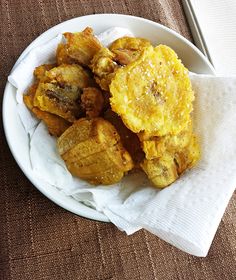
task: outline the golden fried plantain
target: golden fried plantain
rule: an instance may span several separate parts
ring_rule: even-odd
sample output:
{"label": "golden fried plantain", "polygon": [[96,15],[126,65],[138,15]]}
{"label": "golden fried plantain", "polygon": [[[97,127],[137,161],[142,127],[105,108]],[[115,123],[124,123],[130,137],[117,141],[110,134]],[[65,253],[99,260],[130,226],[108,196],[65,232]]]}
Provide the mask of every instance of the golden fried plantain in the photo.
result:
{"label": "golden fried plantain", "polygon": [[168,134],[177,134],[186,127],[190,120],[190,113],[192,110],[192,103],[194,96],[187,70],[178,58],[175,52],[171,48],[161,45],[155,48],[151,47],[145,48],[141,55],[137,60],[122,68],[117,70],[110,86],[111,97],[110,99],[112,110],[121,116],[122,120],[129,129],[137,133],[143,131],[150,136],[162,136]]}
{"label": "golden fried plantain", "polygon": [[159,188],[163,188],[169,185],[175,181],[178,177],[177,169],[173,158],[171,155],[165,154],[163,157],[150,160],[145,159],[141,164],[141,166],[144,171],[147,175],[150,180],[154,185],[155,186]]}
{"label": "golden fried plantain", "polygon": [[94,36],[92,28],[87,27],[86,29],[81,32],[76,33],[72,33],[68,32],[64,33],[64,37],[65,37],[67,41],[65,45],[66,47],[66,52],[70,58],[74,59],[78,63],[84,66],[88,66],[89,65],[91,60],[96,53],[102,48],[102,46],[96,37]]}
{"label": "golden fried plantain", "polygon": [[41,81],[38,86],[34,99],[34,106],[38,107],[40,110],[48,112],[59,116],[65,119],[70,122],[72,122],[82,115],[83,111],[80,105],[80,96],[83,88],[88,87],[94,84],[93,80],[87,72],[80,66],[75,64],[69,65],[62,64],[61,66],[55,67],[50,70],[45,72],[43,82]]}
{"label": "golden fried plantain", "polygon": [[98,117],[101,113],[103,109],[104,105],[104,100],[102,92],[98,89],[93,87],[87,87],[89,88],[84,88],[81,97],[81,104],[82,108],[86,111],[86,116],[91,118],[94,117]]}
{"label": "golden fried plantain", "polygon": [[77,121],[62,134],[58,141],[58,149],[61,156],[65,162],[68,169],[72,174],[88,181],[94,184],[112,184],[118,182],[123,177],[124,173],[132,169],[133,167],[133,163],[129,153],[125,150],[120,141],[120,138],[115,128],[107,121],[101,118],[94,118],[89,120],[84,118]]}
{"label": "golden fried plantain", "polygon": [[139,57],[143,49],[152,45],[148,40],[142,38],[128,37],[123,37],[114,41],[109,48],[115,55],[114,60],[120,64],[122,65],[126,65],[135,60]]}
{"label": "golden fried plantain", "polygon": [[95,79],[97,83],[98,83],[102,90],[107,91],[109,91],[109,86],[113,77],[115,72],[119,67],[115,61],[114,60],[114,55],[109,49],[105,48],[102,48],[96,53],[91,61],[90,67],[95,76]]}
{"label": "golden fried plantain", "polygon": [[58,85],[64,88],[69,87],[73,89],[72,91],[79,90],[77,89],[81,90],[86,87],[92,86],[94,84],[94,80],[89,75],[88,71],[79,65],[75,64],[69,65],[63,64],[61,65],[53,68],[49,71],[47,71],[45,75],[47,79],[47,82],[53,83]]}
{"label": "golden fried plantain", "polygon": [[35,96],[34,101],[34,106],[39,108],[40,110],[48,112],[59,116],[69,121],[70,123],[74,121],[81,116],[82,110],[79,102],[75,97],[79,98],[80,94],[77,88],[74,92],[72,88],[62,88],[54,84],[48,83],[39,83]]}
{"label": "golden fried plantain", "polygon": [[138,135],[141,142],[142,148],[145,153],[146,160],[147,159],[152,159],[163,156],[165,153],[169,153],[173,154],[174,153],[180,149],[184,148],[190,143],[192,136],[192,124],[193,123],[189,122],[188,126],[182,131],[175,135],[168,134],[164,136],[154,136],[147,139],[145,135],[143,133],[139,133]]}
{"label": "golden fried plantain", "polygon": [[[149,159],[145,159],[141,164],[141,166],[146,174],[156,187],[163,188],[167,186],[176,180],[180,174],[182,174],[185,170],[194,166],[200,157],[200,148],[195,135],[191,134],[186,137],[186,138],[182,143],[180,138],[178,138],[177,141],[180,145],[174,145],[177,144],[174,139],[172,142],[170,138],[167,144],[165,142],[164,151],[158,151],[159,157],[155,157],[151,156],[151,150],[148,150]],[[172,147],[167,145],[175,143]],[[153,148],[152,151],[156,152]]]}
{"label": "golden fried plantain", "polygon": [[50,134],[54,136],[59,137],[71,124],[67,121],[64,119],[60,117],[47,112],[42,111],[36,107],[34,105],[34,97],[39,83],[35,83],[28,89],[27,93],[23,95],[23,99],[25,104],[32,112],[38,119],[43,120],[47,127]]}

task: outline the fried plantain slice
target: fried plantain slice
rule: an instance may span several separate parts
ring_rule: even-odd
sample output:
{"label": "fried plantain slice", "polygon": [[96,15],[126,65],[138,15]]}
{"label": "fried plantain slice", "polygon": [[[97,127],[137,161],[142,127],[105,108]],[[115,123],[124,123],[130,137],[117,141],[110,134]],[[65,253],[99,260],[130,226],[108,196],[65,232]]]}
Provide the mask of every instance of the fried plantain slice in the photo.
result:
{"label": "fried plantain slice", "polygon": [[121,116],[122,120],[129,129],[136,133],[143,131],[149,136],[162,136],[168,134],[177,134],[186,127],[190,120],[190,113],[192,110],[192,102],[195,98],[191,87],[191,83],[188,76],[188,72],[172,49],[164,45],[160,45],[155,48],[151,47],[145,48],[143,52],[139,58],[125,67],[117,70],[110,86],[111,97],[110,99],[112,110]]}
{"label": "fried plantain slice", "polygon": [[159,136],[154,136],[147,139],[143,133],[139,133],[139,138],[141,142],[142,148],[145,153],[146,160],[147,159],[152,159],[157,158],[163,156],[166,152],[172,154],[179,150],[184,148],[189,144],[191,140],[193,135],[192,128],[192,122],[189,122],[188,126],[184,130],[179,133],[175,135],[168,134],[164,136],[158,137]]}
{"label": "fried plantain slice", "polygon": [[124,173],[132,169],[133,167],[133,163],[129,153],[124,148],[120,141],[120,138],[114,126],[104,119],[100,118],[86,119],[84,118],[77,121],[62,134],[58,141],[58,149],[61,156],[65,162],[68,169],[72,174],[88,181],[94,184],[112,184],[118,182],[123,177]]}
{"label": "fried plantain slice", "polygon": [[109,48],[115,55],[114,60],[120,64],[122,65],[126,65],[137,59],[140,55],[143,49],[152,45],[148,40],[142,38],[132,37],[123,37],[114,41]]}
{"label": "fried plantain slice", "polygon": [[63,34],[67,41],[65,45],[66,47],[66,51],[69,57],[73,59],[78,63],[84,66],[89,66],[90,62],[93,57],[102,47],[98,39],[94,36],[92,28],[87,27],[86,29],[81,32],[73,33],[67,32]]}
{"label": "fried plantain slice", "polygon": [[105,91],[109,91],[109,86],[113,77],[115,72],[119,67],[115,61],[114,60],[114,54],[107,48],[101,48],[94,56],[92,60],[91,61],[90,67],[95,76],[95,79],[98,84],[101,88],[101,89]]}
{"label": "fried plantain slice", "polygon": [[[191,134],[188,140],[188,144],[184,141],[179,145],[175,146],[174,149],[169,147],[165,147],[165,153],[161,152],[160,157],[149,157],[149,159],[145,159],[141,164],[142,168],[154,185],[159,188],[163,188],[169,185],[175,181],[185,170],[194,166],[200,157],[200,148],[195,135]],[[181,142],[180,137],[177,142]],[[171,143],[175,142],[175,140]]]}
{"label": "fried plantain slice", "polygon": [[67,87],[73,88],[75,90],[79,89],[81,90],[86,87],[92,86],[94,83],[94,81],[89,74],[88,71],[79,65],[75,64],[70,65],[62,64],[62,65],[52,68],[49,72],[48,70],[45,74],[47,81],[51,83],[58,84],[59,86],[64,88]]}
{"label": "fried plantain slice", "polygon": [[43,120],[47,127],[50,134],[54,136],[59,137],[71,124],[67,121],[64,119],[60,117],[47,112],[42,111],[36,107],[34,105],[34,97],[39,83],[35,83],[28,89],[27,93],[23,95],[23,100],[25,104],[32,112],[38,119]]}
{"label": "fried plantain slice", "polygon": [[144,171],[147,175],[148,177],[155,187],[159,188],[163,188],[169,185],[175,181],[178,177],[177,169],[173,158],[171,155],[166,154],[161,157],[162,158],[157,158],[150,160],[145,159],[141,164],[141,166]]}
{"label": "fried plantain slice", "polygon": [[34,106],[39,108],[40,110],[48,112],[59,116],[66,119],[67,121],[72,122],[82,115],[83,111],[80,105],[80,98],[83,87],[88,87],[94,84],[93,80],[87,72],[80,66],[75,64],[69,65],[62,64],[61,66],[55,67],[50,70],[45,72],[43,82],[41,81],[38,86],[34,99]]}
{"label": "fried plantain slice", "polygon": [[81,106],[75,97],[79,98],[80,94],[77,89],[73,91],[73,89],[69,88],[62,88],[54,84],[48,83],[39,83],[34,99],[34,106],[39,108],[40,110],[48,112],[59,116],[71,122],[75,121],[75,120],[81,116],[82,112]]}
{"label": "fried plantain slice", "polygon": [[101,113],[103,109],[104,105],[104,100],[103,96],[102,91],[96,88],[92,87],[87,87],[89,88],[84,88],[81,97],[81,104],[82,108],[86,111],[86,116],[91,118],[94,117],[98,117]]}
{"label": "fried plantain slice", "polygon": [[95,118],[91,119],[81,118],[75,122],[73,126],[66,130],[64,134],[58,139],[58,144],[59,154],[63,155],[75,146],[88,140],[90,141],[94,138],[94,144],[95,142],[100,145],[91,145],[92,150],[96,148],[96,153],[103,150],[110,145],[114,145],[120,141],[120,137],[114,127],[107,121],[101,118]]}

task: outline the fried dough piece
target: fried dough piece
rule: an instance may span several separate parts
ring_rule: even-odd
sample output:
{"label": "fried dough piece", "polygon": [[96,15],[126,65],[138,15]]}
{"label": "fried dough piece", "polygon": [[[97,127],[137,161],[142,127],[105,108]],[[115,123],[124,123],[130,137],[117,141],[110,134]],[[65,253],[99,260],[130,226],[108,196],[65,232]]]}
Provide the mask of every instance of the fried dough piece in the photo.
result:
{"label": "fried dough piece", "polygon": [[45,77],[46,71],[48,71],[57,66],[55,65],[57,64],[44,64],[42,65],[41,65],[35,68],[34,73],[35,78],[39,81],[44,79]]}
{"label": "fried dough piece", "polygon": [[58,149],[61,156],[65,162],[68,169],[72,174],[86,180],[91,183],[96,185],[99,184],[112,184],[118,182],[123,177],[124,173],[132,169],[133,167],[133,163],[129,153],[125,150],[120,141],[120,138],[115,128],[107,121],[101,118],[95,118],[91,119],[81,119],[77,121],[62,134],[58,141]]}
{"label": "fried dough piece", "polygon": [[57,48],[56,55],[56,60],[58,65],[65,64],[73,64],[77,63],[77,61],[69,56],[67,52],[67,46],[65,44],[61,43],[60,43]]}
{"label": "fried dough piece", "polygon": [[86,116],[91,117],[89,118],[97,117],[100,115],[104,105],[104,100],[102,92],[98,89],[93,87],[87,87],[89,88],[84,88],[81,97],[81,104],[82,108],[86,111]]}
{"label": "fried dough piece", "polygon": [[23,99],[25,104],[32,112],[37,118],[43,120],[47,127],[50,134],[54,136],[59,137],[71,124],[67,121],[64,119],[60,117],[47,112],[42,111],[36,107],[34,107],[34,98],[38,85],[38,83],[36,83],[31,86],[26,94],[23,95]]}
{"label": "fried dough piece", "polygon": [[194,98],[190,80],[188,76],[188,72],[172,49],[164,45],[160,45],[155,48],[150,47],[145,48],[140,57],[135,61],[122,68],[117,70],[110,86],[111,97],[110,99],[112,110],[121,116],[122,120],[129,129],[136,133],[143,131],[149,136],[162,136],[168,134],[177,134],[186,127],[190,120],[190,113],[192,110],[192,102]]}
{"label": "fried dough piece", "polygon": [[180,145],[175,147],[172,151],[167,149],[162,153],[160,157],[149,157],[152,159],[146,159],[141,163],[141,167],[155,186],[159,188],[163,188],[169,185],[175,181],[179,176],[181,174],[187,169],[193,167],[200,158],[200,148],[195,136],[192,133],[187,145]]}
{"label": "fried dough piece", "polygon": [[66,51],[69,57],[73,59],[78,63],[84,66],[89,66],[90,62],[93,57],[102,47],[98,39],[94,36],[92,28],[87,27],[86,29],[81,32],[75,33],[73,33],[67,32],[63,34],[67,41],[68,42],[64,45],[66,46]]}
{"label": "fried dough piece", "polygon": [[104,118],[110,122],[116,129],[119,135],[120,135],[121,141],[126,150],[128,151],[132,158],[134,162],[136,167],[139,167],[139,163],[143,160],[145,156],[143,150],[142,152],[141,144],[137,135],[128,129],[124,124],[119,116],[110,109],[109,109],[104,113]]}
{"label": "fried dough piece", "polygon": [[105,91],[109,91],[109,86],[113,77],[115,72],[119,67],[115,61],[114,60],[114,54],[107,48],[101,48],[94,56],[92,60],[91,61],[90,67],[95,76],[95,79],[98,84],[101,88],[101,89]]}
{"label": "fried dough piece", "polygon": [[151,46],[151,42],[147,40],[142,38],[128,37],[123,37],[114,41],[109,48],[115,55],[115,56],[114,60],[120,64],[122,65],[126,65],[135,60],[139,57],[142,51],[145,47],[147,47]]}

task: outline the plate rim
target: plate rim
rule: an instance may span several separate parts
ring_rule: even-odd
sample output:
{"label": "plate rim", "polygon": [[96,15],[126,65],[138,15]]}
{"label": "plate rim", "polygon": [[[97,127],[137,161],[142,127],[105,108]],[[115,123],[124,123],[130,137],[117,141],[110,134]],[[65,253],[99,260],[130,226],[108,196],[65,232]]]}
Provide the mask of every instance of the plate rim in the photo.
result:
{"label": "plate rim", "polygon": [[[93,214],[86,213],[86,210],[79,213],[74,208],[67,204],[64,204],[56,197],[51,196],[46,190],[46,188],[42,187],[37,183],[37,179],[28,174],[24,166],[17,158],[8,131],[6,124],[7,120],[7,114],[6,97],[7,93],[12,86],[7,79],[3,95],[2,108],[2,118],[3,128],[7,143],[13,157],[17,164],[20,168],[23,173],[33,186],[37,189],[45,196],[50,200],[59,206],[81,217],[102,222],[110,222],[107,216],[100,212],[85,205],[78,201],[77,203],[86,207],[93,211]],[[10,72],[10,73],[22,59],[29,51],[32,47],[34,45],[44,37],[48,36],[53,30],[58,28],[62,26],[66,23],[75,21],[75,22],[79,19],[84,19],[94,17],[119,17],[123,18],[126,17],[137,20],[145,22],[150,24],[155,25],[164,30],[170,33],[182,41],[195,51],[201,58],[205,62],[209,69],[209,72],[214,75],[215,73],[214,67],[212,65],[204,55],[194,44],[184,37],[175,31],[161,24],[148,19],[143,18],[135,16],[122,14],[117,14],[106,13],[102,14],[95,14],[82,16],[69,19],[53,26],[48,29],[42,33],[29,44],[22,52],[14,64]],[[75,199],[71,197],[72,200],[76,200]]]}

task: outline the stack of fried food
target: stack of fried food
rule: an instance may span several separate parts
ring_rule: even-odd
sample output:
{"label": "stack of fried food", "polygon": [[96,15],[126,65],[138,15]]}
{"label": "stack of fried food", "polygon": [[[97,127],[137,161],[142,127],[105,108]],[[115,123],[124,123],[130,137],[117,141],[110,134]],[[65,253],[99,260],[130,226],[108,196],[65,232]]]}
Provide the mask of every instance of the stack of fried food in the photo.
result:
{"label": "stack of fried food", "polygon": [[173,50],[166,46],[160,45],[153,47],[149,41],[141,38],[125,37],[116,40],[107,48],[103,46],[93,34],[93,30],[87,27],[84,31],[76,33],[63,33],[67,43],[57,45],[56,63],[52,65],[41,65],[34,70],[35,82],[24,96],[24,102],[36,117],[44,121],[50,134],[58,138],[58,150],[68,169],[72,174],[86,180],[92,184],[112,184],[118,182],[128,172],[133,169],[142,169],[156,187],[161,188],[168,186],[173,182],[187,169],[193,166],[198,160],[200,155],[198,143],[192,129],[191,115],[194,97],[187,71]]}

